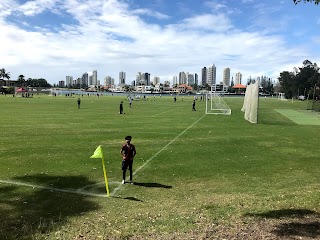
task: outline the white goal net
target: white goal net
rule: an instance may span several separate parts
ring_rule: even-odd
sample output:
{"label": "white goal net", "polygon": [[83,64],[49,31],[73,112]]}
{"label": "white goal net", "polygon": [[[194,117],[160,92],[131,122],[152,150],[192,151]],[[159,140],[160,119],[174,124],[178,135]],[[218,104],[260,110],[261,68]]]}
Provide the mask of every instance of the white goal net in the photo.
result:
{"label": "white goal net", "polygon": [[259,81],[256,81],[256,82],[249,85],[247,87],[244,100],[243,106],[241,110],[242,111],[244,112],[244,118],[248,121],[252,123],[258,123],[258,115],[259,95]]}
{"label": "white goal net", "polygon": [[220,94],[215,92],[212,92],[212,91],[206,94],[206,114],[218,114],[227,115],[231,115],[231,110],[229,107],[222,98]]}

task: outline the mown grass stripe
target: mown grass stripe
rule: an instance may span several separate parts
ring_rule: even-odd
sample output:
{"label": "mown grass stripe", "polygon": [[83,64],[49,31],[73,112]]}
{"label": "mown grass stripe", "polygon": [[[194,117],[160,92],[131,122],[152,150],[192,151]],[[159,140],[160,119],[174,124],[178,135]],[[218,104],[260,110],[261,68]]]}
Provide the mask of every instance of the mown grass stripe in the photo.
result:
{"label": "mown grass stripe", "polygon": [[320,120],[317,118],[309,114],[305,114],[305,113],[290,109],[274,109],[281,114],[297,124],[302,125],[320,125]]}

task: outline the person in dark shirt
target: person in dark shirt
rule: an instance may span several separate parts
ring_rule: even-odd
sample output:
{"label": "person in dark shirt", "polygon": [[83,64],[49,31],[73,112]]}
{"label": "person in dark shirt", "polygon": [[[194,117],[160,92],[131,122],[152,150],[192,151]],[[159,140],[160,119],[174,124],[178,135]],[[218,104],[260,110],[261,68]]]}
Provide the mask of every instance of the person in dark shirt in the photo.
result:
{"label": "person in dark shirt", "polygon": [[118,113],[122,114],[123,112],[123,101],[121,101],[120,104],[120,112]]}
{"label": "person in dark shirt", "polygon": [[195,106],[195,100],[193,100],[192,109],[192,111],[196,111]]}
{"label": "person in dark shirt", "polygon": [[125,184],[126,174],[126,170],[129,169],[130,173],[130,183],[133,184],[132,180],[133,177],[132,168],[134,156],[136,155],[136,151],[135,147],[131,142],[132,137],[130,136],[126,136],[125,138],[126,142],[122,147],[120,151],[120,153],[122,156],[122,165],[123,177],[122,184]]}
{"label": "person in dark shirt", "polygon": [[80,109],[80,106],[81,102],[80,98],[77,99],[78,109]]}

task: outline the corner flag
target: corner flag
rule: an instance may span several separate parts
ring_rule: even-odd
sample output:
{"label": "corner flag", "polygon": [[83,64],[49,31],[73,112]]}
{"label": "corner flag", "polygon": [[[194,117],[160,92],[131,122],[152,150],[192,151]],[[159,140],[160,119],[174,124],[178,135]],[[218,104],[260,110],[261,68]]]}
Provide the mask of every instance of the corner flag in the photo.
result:
{"label": "corner flag", "polygon": [[101,145],[99,145],[96,149],[93,154],[90,158],[101,158],[102,160],[102,164],[104,175],[105,182],[106,186],[107,196],[109,197],[110,195],[108,185],[108,181],[106,171],[104,160],[104,157]]}
{"label": "corner flag", "polygon": [[96,150],[95,150],[93,154],[90,158],[103,158],[103,154],[101,145],[99,146],[98,146]]}

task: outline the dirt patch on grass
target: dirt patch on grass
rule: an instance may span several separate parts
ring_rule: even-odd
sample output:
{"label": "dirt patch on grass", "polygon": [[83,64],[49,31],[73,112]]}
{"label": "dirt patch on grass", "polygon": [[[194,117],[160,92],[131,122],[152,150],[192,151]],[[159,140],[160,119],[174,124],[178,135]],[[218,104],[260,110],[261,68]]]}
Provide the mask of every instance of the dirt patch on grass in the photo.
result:
{"label": "dirt patch on grass", "polygon": [[196,240],[202,239],[249,240],[309,240],[320,239],[320,215],[316,212],[308,210],[298,210],[284,209],[284,210],[265,212],[267,213],[248,214],[235,223],[205,224],[199,224],[197,228],[191,232],[159,233],[154,232],[141,236],[124,236],[114,239],[125,239],[132,240],[149,239],[158,240],[162,239],[171,240],[181,240],[183,239]]}

